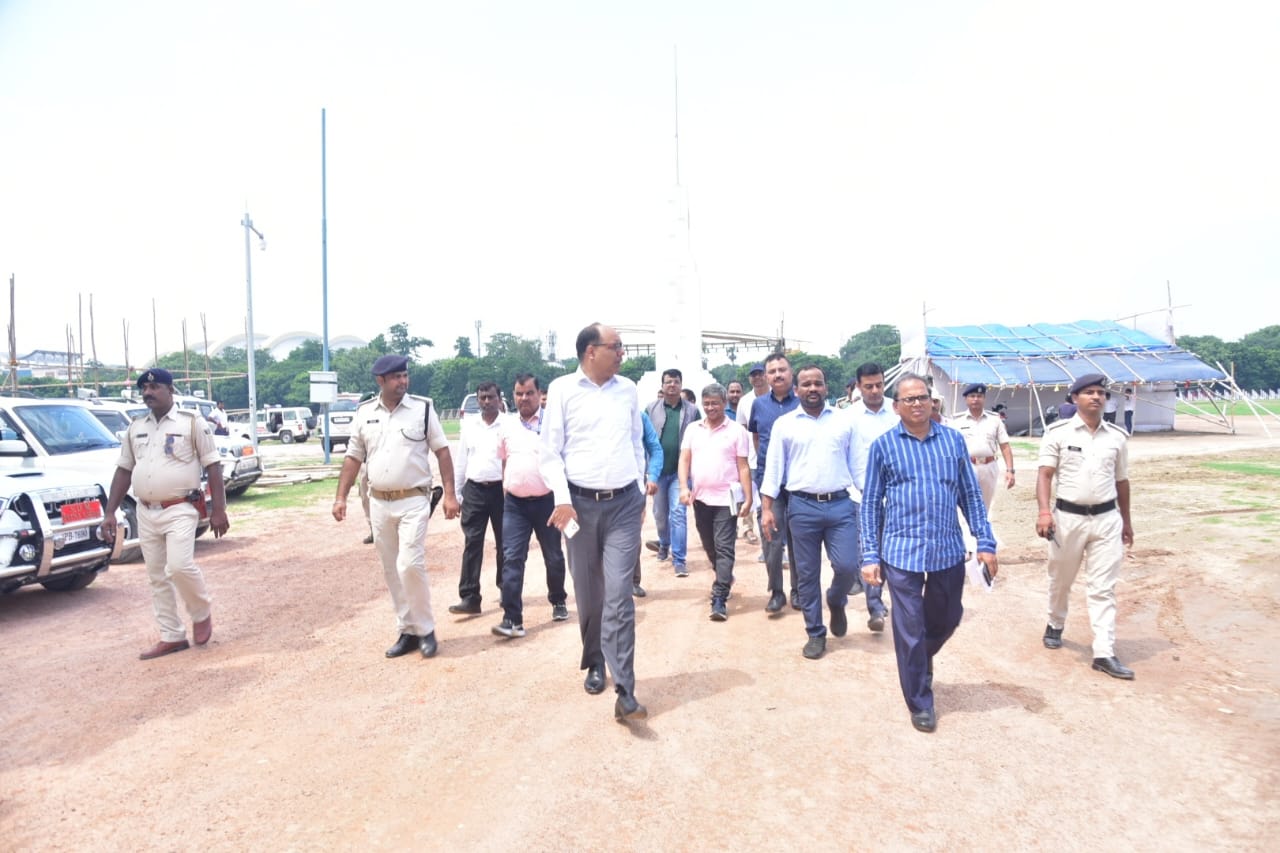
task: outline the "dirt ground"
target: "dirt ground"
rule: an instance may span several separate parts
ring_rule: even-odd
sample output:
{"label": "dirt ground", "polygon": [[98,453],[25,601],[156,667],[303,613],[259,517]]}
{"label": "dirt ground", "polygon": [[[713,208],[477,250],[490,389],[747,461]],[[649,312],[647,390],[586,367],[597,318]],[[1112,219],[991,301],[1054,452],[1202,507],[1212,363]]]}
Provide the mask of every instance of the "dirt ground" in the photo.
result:
{"label": "dirt ground", "polygon": [[[211,645],[145,663],[136,654],[156,639],[142,565],[118,565],[83,592],[56,595],[35,587],[0,600],[0,850],[501,849],[561,850],[914,848],[1275,849],[1280,778],[1280,593],[1275,562],[1280,548],[1279,441],[1242,422],[1240,434],[1139,435],[1132,441],[1135,539],[1119,590],[1118,656],[1138,673],[1128,684],[1093,671],[1083,589],[1077,585],[1061,651],[1049,652],[1039,643],[1045,619],[1044,547],[1034,536],[1033,452],[1018,442],[1019,486],[996,499],[992,517],[1002,541],[1000,582],[991,595],[968,589],[965,620],[936,663],[937,733],[914,731],[897,684],[891,636],[868,632],[862,597],[852,600],[850,632],[815,663],[801,658],[805,635],[800,613],[766,618],[764,570],[743,540],[728,623],[707,620],[711,570],[699,551],[685,580],[646,556],[647,598],[638,601],[637,695],[651,709],[648,723],[627,727],[612,720],[612,691],[593,697],[582,691],[576,621],[553,623],[535,545],[526,590],[526,639],[506,642],[489,634],[500,615],[489,553],[483,616],[453,618],[461,539],[457,522],[434,518],[427,547],[441,654],[386,660],[381,653],[396,637],[388,596],[360,522],[333,523],[326,498],[287,516],[235,512],[229,537],[199,542],[197,554],[216,599]],[[1205,466],[1225,461],[1265,463],[1273,474],[1232,473]]]}

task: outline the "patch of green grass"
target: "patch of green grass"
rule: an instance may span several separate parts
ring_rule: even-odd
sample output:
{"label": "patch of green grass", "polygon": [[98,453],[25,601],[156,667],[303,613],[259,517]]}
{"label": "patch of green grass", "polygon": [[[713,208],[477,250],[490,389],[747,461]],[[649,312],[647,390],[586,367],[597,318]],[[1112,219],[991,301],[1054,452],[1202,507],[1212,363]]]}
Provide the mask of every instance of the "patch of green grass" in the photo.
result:
{"label": "patch of green grass", "polygon": [[1268,525],[1276,523],[1277,519],[1277,515],[1270,513],[1262,513],[1255,517],[1259,523],[1268,524]]}
{"label": "patch of green grass", "polygon": [[274,510],[292,508],[312,503],[319,498],[331,498],[336,491],[337,481],[331,478],[286,485],[266,485],[256,484],[241,496],[229,502],[228,509],[234,519],[235,513],[245,511]]}
{"label": "patch of green grass", "polygon": [[1221,524],[1224,522],[1224,518],[1220,516],[1209,516],[1202,519],[1203,522],[1209,524]]}
{"label": "patch of green grass", "polygon": [[[1254,414],[1250,407],[1243,403],[1232,403],[1225,406],[1219,403],[1219,408],[1224,408],[1229,415],[1238,417]],[[1268,412],[1280,414],[1280,401],[1274,400],[1265,400],[1263,401],[1254,401],[1255,405]],[[1179,401],[1176,406],[1176,414],[1199,414],[1189,404]],[[1215,407],[1207,401],[1197,401],[1196,404],[1201,410],[1212,413]]]}
{"label": "patch of green grass", "polygon": [[1201,466],[1216,471],[1253,476],[1280,477],[1280,466],[1263,463],[1245,462],[1204,462]]}

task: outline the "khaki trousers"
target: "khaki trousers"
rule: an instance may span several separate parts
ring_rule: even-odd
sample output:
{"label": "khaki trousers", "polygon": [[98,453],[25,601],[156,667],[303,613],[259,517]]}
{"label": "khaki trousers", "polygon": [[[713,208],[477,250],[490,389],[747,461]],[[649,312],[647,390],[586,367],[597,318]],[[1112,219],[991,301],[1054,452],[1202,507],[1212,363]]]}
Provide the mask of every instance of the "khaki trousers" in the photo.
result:
{"label": "khaki trousers", "polygon": [[985,508],[989,511],[993,501],[999,477],[999,464],[993,461],[989,463],[972,465],[977,480],[980,488]]}
{"label": "khaki trousers", "polygon": [[207,592],[203,576],[194,561],[195,533],[199,516],[192,503],[182,502],[163,509],[149,509],[138,503],[137,510],[140,542],[151,588],[153,608],[163,642],[176,642],[186,639],[186,627],[178,611],[176,598],[180,595],[192,622],[204,621],[210,614],[211,598]]}
{"label": "khaki trousers", "polygon": [[423,637],[435,631],[429,584],[425,566],[425,540],[430,512],[430,497],[423,495],[412,495],[395,501],[372,498],[370,502],[370,517],[375,546],[383,567],[385,580],[395,608],[400,633]]}
{"label": "khaki trousers", "polygon": [[1114,655],[1116,612],[1115,587],[1124,555],[1124,548],[1121,537],[1123,523],[1119,511],[1113,511],[1093,516],[1079,515],[1056,510],[1054,516],[1056,545],[1052,540],[1048,546],[1048,624],[1057,629],[1063,629],[1068,612],[1071,587],[1081,566],[1085,573],[1088,612],[1093,634],[1093,657],[1110,657]]}

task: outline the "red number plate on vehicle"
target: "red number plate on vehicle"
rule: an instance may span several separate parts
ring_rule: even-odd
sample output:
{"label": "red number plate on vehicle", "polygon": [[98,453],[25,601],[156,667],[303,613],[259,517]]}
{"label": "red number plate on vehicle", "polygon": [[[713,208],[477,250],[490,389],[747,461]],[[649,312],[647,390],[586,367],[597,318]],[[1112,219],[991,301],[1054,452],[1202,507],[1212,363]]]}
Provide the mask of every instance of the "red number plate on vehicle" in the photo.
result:
{"label": "red number plate on vehicle", "polygon": [[101,517],[102,511],[99,501],[93,500],[84,502],[62,505],[61,516],[63,522],[70,522],[81,521]]}

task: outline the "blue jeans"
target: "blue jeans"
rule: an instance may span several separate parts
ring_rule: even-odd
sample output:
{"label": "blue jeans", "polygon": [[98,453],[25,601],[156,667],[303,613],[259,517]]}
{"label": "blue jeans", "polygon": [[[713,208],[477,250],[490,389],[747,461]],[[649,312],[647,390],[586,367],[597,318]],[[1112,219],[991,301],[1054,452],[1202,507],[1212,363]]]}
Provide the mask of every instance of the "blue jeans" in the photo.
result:
{"label": "blue jeans", "polygon": [[686,507],[679,502],[679,486],[676,472],[669,475],[661,475],[657,482],[657,491],[653,498],[653,513],[661,551],[669,551],[674,568],[686,565],[687,551],[687,524]]}
{"label": "blue jeans", "polygon": [[565,587],[566,569],[559,530],[546,524],[554,508],[554,496],[550,493],[543,496],[527,498],[506,494],[504,504],[502,538],[504,549],[501,573],[501,600],[505,618],[515,625],[522,625],[523,593],[525,569],[531,536],[537,536],[545,568],[549,602],[554,605],[564,605],[568,599]]}
{"label": "blue jeans", "polygon": [[832,583],[826,594],[827,601],[839,607],[847,605],[849,591],[856,581],[861,561],[858,545],[857,521],[852,504],[846,497],[822,502],[789,492],[787,509],[791,552],[798,578],[799,597],[806,624],[806,632],[811,637],[825,637],[827,632],[823,619],[821,588],[821,549],[824,545],[834,573]]}

